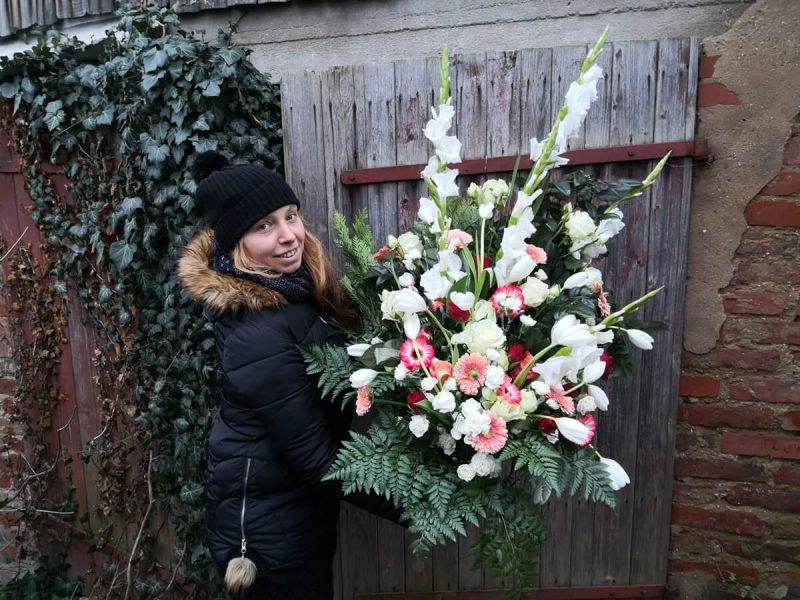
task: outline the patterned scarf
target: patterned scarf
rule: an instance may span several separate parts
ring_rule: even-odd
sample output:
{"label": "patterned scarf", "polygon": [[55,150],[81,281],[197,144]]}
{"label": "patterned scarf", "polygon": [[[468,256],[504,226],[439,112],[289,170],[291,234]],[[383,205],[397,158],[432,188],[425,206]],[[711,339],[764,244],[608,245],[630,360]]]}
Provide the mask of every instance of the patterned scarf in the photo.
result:
{"label": "patterned scarf", "polygon": [[236,268],[231,257],[224,253],[215,242],[214,254],[212,260],[211,267],[216,271],[250,281],[262,285],[278,292],[290,303],[310,301],[313,297],[313,282],[307,269],[303,265],[295,273],[279,275],[275,277],[264,277],[243,272]]}

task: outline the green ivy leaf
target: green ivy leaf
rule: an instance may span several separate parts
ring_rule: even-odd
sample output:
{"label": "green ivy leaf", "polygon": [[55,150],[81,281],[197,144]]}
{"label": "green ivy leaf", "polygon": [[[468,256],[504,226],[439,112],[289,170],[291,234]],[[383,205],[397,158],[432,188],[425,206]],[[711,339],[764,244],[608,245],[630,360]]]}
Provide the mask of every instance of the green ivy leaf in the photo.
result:
{"label": "green ivy leaf", "polygon": [[210,97],[215,97],[220,95],[220,88],[218,80],[207,80],[209,81],[202,82],[199,87],[202,91],[203,96]]}
{"label": "green ivy leaf", "polygon": [[7,82],[0,85],[0,96],[7,98],[12,98],[18,93],[19,89],[19,82],[15,81]]}
{"label": "green ivy leaf", "polygon": [[166,62],[169,54],[165,51],[154,47],[143,54],[143,64],[145,73],[149,73],[162,67]]}
{"label": "green ivy leaf", "polygon": [[135,253],[137,249],[137,245],[123,240],[119,240],[112,243],[109,249],[109,254],[111,259],[114,263],[118,270],[122,270],[129,266],[133,259]]}
{"label": "green ivy leaf", "polygon": [[137,209],[141,209],[143,205],[142,199],[138,197],[127,197],[121,202],[120,208],[125,215],[129,216],[133,214]]}

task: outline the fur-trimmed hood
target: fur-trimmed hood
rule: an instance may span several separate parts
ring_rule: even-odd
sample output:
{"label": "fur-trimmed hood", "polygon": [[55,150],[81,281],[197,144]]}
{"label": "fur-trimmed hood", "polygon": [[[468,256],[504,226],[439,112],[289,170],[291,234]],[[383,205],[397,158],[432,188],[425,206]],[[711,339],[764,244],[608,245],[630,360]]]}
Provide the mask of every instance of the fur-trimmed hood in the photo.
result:
{"label": "fur-trimmed hood", "polygon": [[210,265],[214,250],[213,229],[206,228],[195,235],[185,249],[177,264],[177,276],[181,285],[191,297],[212,312],[235,312],[243,309],[255,311],[280,307],[286,304],[286,300],[279,292],[253,282],[213,270]]}

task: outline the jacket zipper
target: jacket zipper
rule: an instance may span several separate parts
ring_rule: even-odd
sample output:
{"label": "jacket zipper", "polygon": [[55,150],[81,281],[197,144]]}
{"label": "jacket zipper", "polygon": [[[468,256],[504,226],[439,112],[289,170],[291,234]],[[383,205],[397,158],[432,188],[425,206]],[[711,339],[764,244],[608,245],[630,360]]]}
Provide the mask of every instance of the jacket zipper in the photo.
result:
{"label": "jacket zipper", "polygon": [[243,495],[240,519],[241,541],[241,553],[243,557],[246,552],[246,546],[245,523],[245,519],[247,496],[247,489],[252,458],[248,458],[247,461],[243,491]]}

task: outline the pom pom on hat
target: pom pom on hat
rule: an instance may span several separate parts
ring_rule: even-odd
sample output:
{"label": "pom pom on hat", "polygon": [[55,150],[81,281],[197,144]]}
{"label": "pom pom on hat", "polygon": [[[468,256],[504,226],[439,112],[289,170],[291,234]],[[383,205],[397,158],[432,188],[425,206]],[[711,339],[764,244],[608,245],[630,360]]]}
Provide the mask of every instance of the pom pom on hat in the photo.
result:
{"label": "pom pom on hat", "polygon": [[228,159],[222,154],[212,150],[208,150],[198,155],[191,167],[191,175],[194,181],[198,184],[209,176],[213,172],[230,165]]}

